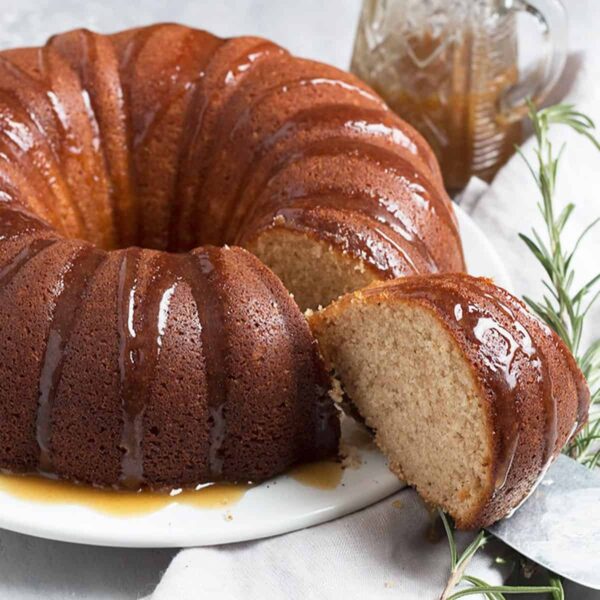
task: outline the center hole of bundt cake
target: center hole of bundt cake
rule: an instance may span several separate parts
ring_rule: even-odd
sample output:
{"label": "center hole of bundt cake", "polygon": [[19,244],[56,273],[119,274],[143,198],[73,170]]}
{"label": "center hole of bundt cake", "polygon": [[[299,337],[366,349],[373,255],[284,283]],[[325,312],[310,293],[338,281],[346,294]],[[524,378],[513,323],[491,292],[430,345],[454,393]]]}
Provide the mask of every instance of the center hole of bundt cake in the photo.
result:
{"label": "center hole of bundt cake", "polygon": [[328,304],[342,294],[364,287],[381,276],[360,260],[335,248],[331,244],[315,235],[296,230],[284,220],[275,218],[271,221],[267,218],[247,222],[241,215],[188,215],[182,218],[176,200],[170,206],[159,210],[144,202],[144,210],[140,210],[136,200],[132,200],[127,213],[124,208],[112,219],[101,222],[101,215],[97,216],[98,224],[93,226],[87,223],[82,231],[66,232],[68,237],[82,237],[106,250],[124,249],[132,247],[175,253],[185,253],[201,246],[241,246],[255,255],[276,274],[291,293],[302,310]]}
{"label": "center hole of bundt cake", "polygon": [[221,246],[235,244],[234,236],[230,235],[226,236],[223,230],[224,226],[213,220],[212,225],[188,215],[181,225],[177,225],[177,216],[174,208],[159,210],[153,210],[151,206],[146,206],[138,215],[135,209],[114,218],[113,223],[102,226],[84,236],[88,240],[107,250],[124,249],[131,247],[174,253],[186,253],[197,247],[208,245]]}

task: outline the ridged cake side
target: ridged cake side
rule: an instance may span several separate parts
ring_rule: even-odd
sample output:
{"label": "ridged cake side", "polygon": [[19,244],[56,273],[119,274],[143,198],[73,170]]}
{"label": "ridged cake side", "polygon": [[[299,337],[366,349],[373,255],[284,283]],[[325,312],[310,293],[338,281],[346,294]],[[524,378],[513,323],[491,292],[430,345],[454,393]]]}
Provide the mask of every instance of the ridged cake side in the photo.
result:
{"label": "ridged cake side", "polygon": [[0,432],[0,466],[17,471],[40,471],[101,485],[170,487],[209,481],[252,481],[266,479],[296,463],[335,455],[339,433],[338,415],[327,395],[329,381],[306,322],[281,282],[253,256],[240,248],[201,247],[188,254],[172,254],[136,248],[106,252],[87,242],[61,239],[34,216],[0,206],[0,409],[4,417]]}
{"label": "ridged cake side", "polygon": [[465,268],[455,217],[433,154],[421,137],[383,104],[380,98],[353,76],[329,66],[295,57],[269,41],[254,36],[222,40],[208,33],[173,24],[160,24],[105,36],[82,29],[54,36],[45,47],[0,52],[0,87],[6,135],[1,142],[10,163],[10,196],[40,210],[69,237],[82,237],[106,249],[131,245],[180,251],[204,244],[238,244],[270,257],[269,246],[281,247],[279,238],[269,234],[283,228],[292,244],[300,238],[349,258],[375,280],[420,272],[457,271]]}

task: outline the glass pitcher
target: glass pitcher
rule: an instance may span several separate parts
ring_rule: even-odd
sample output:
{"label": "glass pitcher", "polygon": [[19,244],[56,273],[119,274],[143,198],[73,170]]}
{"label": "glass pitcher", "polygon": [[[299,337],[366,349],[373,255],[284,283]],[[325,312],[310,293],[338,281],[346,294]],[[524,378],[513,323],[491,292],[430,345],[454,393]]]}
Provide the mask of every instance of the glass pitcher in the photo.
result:
{"label": "glass pitcher", "polygon": [[[375,89],[395,112],[418,129],[430,143],[439,159],[447,188],[452,192],[463,189],[472,174],[489,181],[514,151],[514,146],[521,141],[521,121],[527,110],[526,99],[530,98],[536,105],[541,103],[562,72],[566,55],[566,14],[559,0],[364,0],[354,48],[351,70]],[[538,64],[520,79],[519,75],[516,14],[525,11],[536,18],[541,27],[545,44],[543,55]]]}

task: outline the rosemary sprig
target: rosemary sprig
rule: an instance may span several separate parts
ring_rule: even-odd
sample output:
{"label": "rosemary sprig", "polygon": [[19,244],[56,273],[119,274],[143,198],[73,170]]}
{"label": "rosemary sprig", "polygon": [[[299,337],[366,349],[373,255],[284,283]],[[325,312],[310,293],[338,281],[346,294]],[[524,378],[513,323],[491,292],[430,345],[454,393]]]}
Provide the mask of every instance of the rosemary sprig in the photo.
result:
{"label": "rosemary sprig", "polygon": [[[531,163],[517,147],[518,152],[525,161],[536,183],[541,195],[538,205],[545,224],[544,238],[534,228],[530,236],[520,233],[520,237],[543,267],[547,278],[543,282],[547,291],[540,301],[524,298],[533,311],[551,327],[562,338],[573,354],[585,377],[592,392],[592,400],[589,421],[563,451],[591,469],[600,465],[600,340],[595,341],[586,350],[581,349],[582,335],[586,317],[590,309],[600,296],[600,272],[578,289],[574,289],[575,270],[573,265],[575,256],[581,242],[600,221],[596,219],[585,228],[570,249],[566,249],[561,236],[576,206],[569,202],[557,215],[554,196],[559,162],[564,145],[556,153],[548,136],[550,125],[563,124],[586,138],[600,150],[600,144],[594,136],[595,126],[592,120],[569,104],[559,104],[538,111],[530,102],[529,113],[537,143],[535,164]],[[506,595],[517,593],[524,594],[551,593],[553,600],[564,600],[564,591],[559,577],[550,573],[548,586],[493,586],[478,578],[465,574],[466,567],[478,549],[486,543],[486,535],[482,530],[458,558],[453,530],[446,516],[440,511],[450,546],[451,562],[451,575],[440,600],[452,600],[478,594],[489,600],[504,600]],[[470,585],[457,591],[452,591],[461,583]]]}
{"label": "rosemary sprig", "polygon": [[534,165],[519,150],[537,184],[541,196],[538,207],[543,217],[545,229],[543,238],[534,228],[530,237],[521,233],[520,237],[532,252],[545,270],[546,278],[543,282],[547,292],[539,302],[525,296],[526,301],[533,311],[558,333],[574,355],[592,390],[592,408],[589,421],[579,434],[566,448],[565,452],[592,469],[600,463],[600,416],[597,411],[600,407],[600,339],[583,351],[581,345],[584,323],[590,309],[600,296],[600,272],[578,289],[574,288],[575,271],[574,258],[581,242],[600,221],[600,217],[588,225],[581,233],[571,248],[566,248],[561,236],[575,208],[573,203],[569,203],[557,214],[555,203],[555,190],[559,161],[563,151],[564,145],[556,153],[548,136],[550,126],[558,124],[565,125],[586,138],[600,150],[600,144],[594,136],[595,126],[592,120],[569,104],[561,104],[538,110],[530,103],[529,112],[537,144]]}
{"label": "rosemary sprig", "polygon": [[[553,600],[564,600],[564,593],[559,578],[551,577],[549,586],[493,586],[479,578],[465,574],[465,570],[476,552],[486,544],[489,537],[482,529],[459,557],[453,529],[446,515],[438,509],[439,514],[445,529],[449,544],[451,560],[451,574],[447,584],[439,600],[456,600],[462,597],[479,594],[489,600],[505,600],[505,595],[518,594],[532,594],[551,593]],[[460,583],[465,583],[470,586],[457,591],[453,591]]]}

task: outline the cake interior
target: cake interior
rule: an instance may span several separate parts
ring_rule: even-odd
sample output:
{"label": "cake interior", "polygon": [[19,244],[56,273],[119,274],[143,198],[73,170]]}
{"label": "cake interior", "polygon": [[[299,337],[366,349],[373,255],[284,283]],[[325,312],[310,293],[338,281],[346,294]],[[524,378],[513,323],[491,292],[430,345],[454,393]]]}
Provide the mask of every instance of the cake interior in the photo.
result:
{"label": "cake interior", "polygon": [[380,280],[381,276],[370,266],[332,247],[326,242],[302,233],[279,227],[275,227],[264,232],[253,242],[246,247],[278,275],[286,287],[293,295],[301,310],[325,306],[342,295],[364,287],[375,280]]}
{"label": "cake interior", "polygon": [[392,470],[416,489],[427,502],[441,507],[462,523],[478,507],[488,492],[491,479],[491,440],[486,426],[487,417],[479,389],[467,362],[450,333],[429,309],[419,304],[403,301],[366,303],[354,301],[342,311],[332,310],[323,318],[317,316],[318,324],[314,329],[327,361],[337,374],[345,391],[369,426],[375,431],[376,442],[388,459]]}

